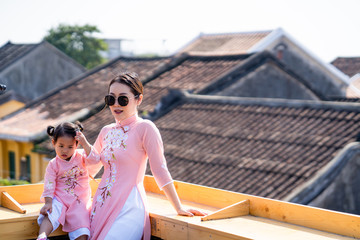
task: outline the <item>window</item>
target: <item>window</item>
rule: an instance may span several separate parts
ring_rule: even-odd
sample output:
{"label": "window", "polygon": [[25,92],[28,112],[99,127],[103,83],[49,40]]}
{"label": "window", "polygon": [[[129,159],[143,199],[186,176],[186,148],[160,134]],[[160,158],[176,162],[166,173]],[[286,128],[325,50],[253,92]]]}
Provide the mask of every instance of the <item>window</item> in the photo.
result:
{"label": "window", "polygon": [[9,175],[10,179],[15,179],[15,153],[11,151],[9,151]]}
{"label": "window", "polygon": [[31,179],[31,160],[30,155],[26,155],[26,165],[27,169],[26,174],[27,181],[30,181]]}

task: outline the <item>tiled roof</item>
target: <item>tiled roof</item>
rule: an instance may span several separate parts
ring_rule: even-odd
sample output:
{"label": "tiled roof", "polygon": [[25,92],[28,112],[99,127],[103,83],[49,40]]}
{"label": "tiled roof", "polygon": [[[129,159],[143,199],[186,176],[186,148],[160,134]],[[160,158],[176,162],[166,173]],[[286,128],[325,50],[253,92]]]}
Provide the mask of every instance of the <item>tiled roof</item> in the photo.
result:
{"label": "tiled roof", "polygon": [[152,111],[161,98],[167,95],[169,89],[181,89],[196,93],[214,82],[223,75],[230,71],[231,69],[240,64],[247,59],[249,55],[239,55],[235,56],[189,56],[175,66],[145,84],[145,93],[143,102],[140,106],[141,110]]}
{"label": "tiled roof", "polygon": [[160,130],[165,146],[165,153],[170,171],[174,179],[217,188],[277,199],[283,199],[297,187],[309,180],[316,173],[333,159],[336,155],[347,143],[355,141],[360,125],[360,111],[358,106],[350,108],[342,107],[332,107],[332,103],[321,103],[311,102],[306,104],[301,101],[291,100],[282,100],[266,103],[266,99],[254,99],[252,103],[240,99],[223,101],[211,100],[210,96],[201,101],[193,100],[184,103],[154,122]]}
{"label": "tiled roof", "polygon": [[[243,74],[253,73],[255,66],[264,64],[269,58],[273,59],[270,53],[266,52],[253,55],[215,56],[186,56],[161,73],[149,78],[145,84],[143,101],[139,108],[139,112],[145,112],[150,113],[154,111],[163,97],[169,97],[169,90],[176,89],[186,90],[193,93],[203,93],[204,89],[210,89],[221,90],[222,86],[218,86],[224,79],[227,81],[234,81],[240,79]],[[105,125],[114,121],[110,114],[105,118],[102,113],[97,114],[83,121],[86,135],[90,142],[94,142],[98,134],[99,126]],[[51,149],[51,145],[46,144],[41,147],[47,148]],[[96,131],[86,132],[88,128],[98,130]],[[284,69],[284,74],[289,74],[290,70]],[[98,120],[100,115],[104,122]]]}
{"label": "tiled roof", "polygon": [[118,58],[75,79],[67,82],[65,85],[51,92],[40,99],[30,104],[23,110],[5,119],[0,122],[0,135],[2,138],[11,136],[15,138],[25,138],[24,141],[32,138],[38,134],[42,134],[48,125],[54,124],[55,125],[62,121],[69,120],[73,121],[77,118],[81,118],[88,114],[91,114],[91,110],[102,105],[104,97],[106,93],[109,80],[117,73],[125,71],[133,71],[137,72],[142,80],[153,74],[166,63],[170,61],[170,58]]}
{"label": "tiled roof", "polygon": [[[241,55],[237,56],[221,56],[217,57],[209,56],[205,57],[189,56],[182,58],[179,62],[172,64],[170,68],[160,74],[156,74],[154,78],[150,78],[145,84],[143,101],[139,108],[139,112],[152,112],[163,97],[167,96],[170,89],[181,89],[190,91],[195,93],[212,83],[215,80],[238,64],[247,59],[248,55]],[[94,143],[101,127],[114,121],[114,119],[109,110],[105,110],[99,114],[98,113],[81,122],[84,126],[84,133],[87,137],[90,143]],[[46,151],[53,148],[48,140],[47,142],[41,144],[38,146]]]}
{"label": "tiled roof", "polygon": [[357,74],[358,73],[360,73],[360,57],[339,57],[330,63],[333,65],[344,73],[351,77]]}
{"label": "tiled roof", "polygon": [[35,47],[39,45],[40,44],[14,44],[10,42],[7,42],[6,44],[1,47],[0,48],[0,71],[1,71],[19,58],[23,56],[33,49]]}
{"label": "tiled roof", "polygon": [[[306,77],[298,74],[289,66],[282,62],[270,52],[266,50],[253,54],[242,63],[233,68],[226,76],[213,83],[200,91],[201,94],[230,96],[247,97],[274,98],[299,99],[315,100],[316,99],[326,99],[326,96],[329,92],[329,85],[331,84],[322,79],[314,80],[314,78]],[[321,84],[318,83],[322,80]]]}
{"label": "tiled roof", "polygon": [[180,53],[185,52],[192,55],[220,55],[243,54],[248,53],[248,50],[271,33],[271,31],[261,31],[257,32],[245,32],[235,33],[213,34],[202,34],[187,45],[178,52]]}

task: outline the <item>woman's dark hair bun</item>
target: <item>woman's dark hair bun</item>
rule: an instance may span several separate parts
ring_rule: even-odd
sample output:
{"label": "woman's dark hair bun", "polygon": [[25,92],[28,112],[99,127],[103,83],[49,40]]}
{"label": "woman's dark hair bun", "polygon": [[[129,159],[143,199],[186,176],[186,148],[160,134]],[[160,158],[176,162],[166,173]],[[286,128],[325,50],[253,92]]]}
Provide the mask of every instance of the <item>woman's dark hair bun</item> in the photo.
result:
{"label": "woman's dark hair bun", "polygon": [[81,132],[84,130],[82,124],[78,121],[77,121],[73,124],[77,125],[77,126]]}
{"label": "woman's dark hair bun", "polygon": [[55,127],[51,126],[48,126],[47,129],[47,133],[49,136],[53,136],[54,135]]}

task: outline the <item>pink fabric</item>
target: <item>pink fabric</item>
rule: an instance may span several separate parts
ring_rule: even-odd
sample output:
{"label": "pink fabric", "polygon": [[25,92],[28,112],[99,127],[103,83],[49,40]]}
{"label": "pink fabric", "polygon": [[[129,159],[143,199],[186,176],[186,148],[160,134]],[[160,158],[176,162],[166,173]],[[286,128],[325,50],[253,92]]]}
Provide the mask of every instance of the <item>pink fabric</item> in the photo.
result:
{"label": "pink fabric", "polygon": [[96,163],[101,160],[104,166],[104,173],[93,200],[90,221],[91,239],[95,239],[99,240],[104,239],[116,218],[119,214],[131,191],[134,186],[138,188],[145,207],[144,240],[150,239],[151,231],[145,192],[143,184],[147,163],[147,159],[149,159],[150,166],[157,183],[160,188],[173,181],[167,168],[163,148],[162,140],[158,129],[151,121],[142,119],[135,115],[119,123],[111,124],[103,127],[87,159],[90,163]]}
{"label": "pink fabric", "polygon": [[90,229],[89,217],[90,211],[91,190],[89,184],[89,173],[85,163],[86,154],[85,154],[84,150],[77,149],[69,161],[64,160],[57,156],[49,162],[48,167],[47,165],[44,181],[44,191],[41,197],[42,202],[46,196],[53,198],[56,196],[57,200],[63,204],[62,212],[59,221],[62,225],[65,232],[71,232],[83,227]]}

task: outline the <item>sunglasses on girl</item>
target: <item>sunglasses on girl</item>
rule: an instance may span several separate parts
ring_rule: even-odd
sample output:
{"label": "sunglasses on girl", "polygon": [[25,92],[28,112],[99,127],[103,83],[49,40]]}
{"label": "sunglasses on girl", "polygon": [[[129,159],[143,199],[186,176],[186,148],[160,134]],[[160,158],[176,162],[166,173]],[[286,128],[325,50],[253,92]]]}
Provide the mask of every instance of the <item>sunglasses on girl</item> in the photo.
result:
{"label": "sunglasses on girl", "polygon": [[[124,106],[123,107],[128,105],[129,101],[130,98],[126,96],[122,95],[123,96],[119,96],[118,99],[117,99],[120,106]],[[115,104],[116,98],[114,96],[110,95],[106,95],[104,99],[105,100],[105,104],[108,104],[106,105],[111,106]],[[135,96],[133,97],[135,98],[139,96],[137,95]]]}

